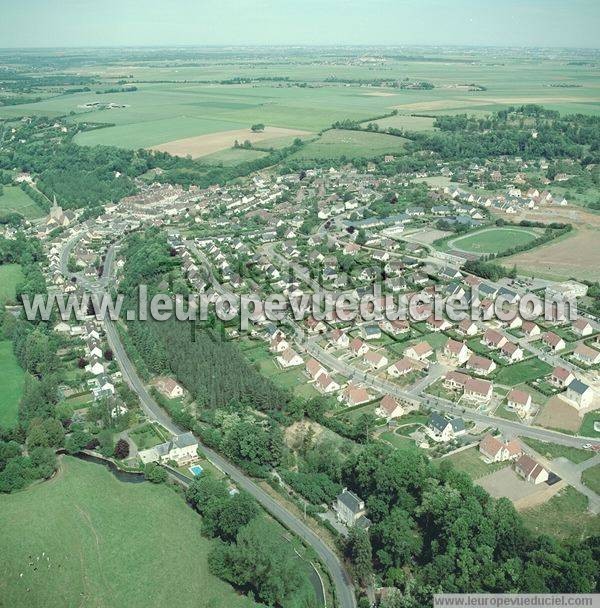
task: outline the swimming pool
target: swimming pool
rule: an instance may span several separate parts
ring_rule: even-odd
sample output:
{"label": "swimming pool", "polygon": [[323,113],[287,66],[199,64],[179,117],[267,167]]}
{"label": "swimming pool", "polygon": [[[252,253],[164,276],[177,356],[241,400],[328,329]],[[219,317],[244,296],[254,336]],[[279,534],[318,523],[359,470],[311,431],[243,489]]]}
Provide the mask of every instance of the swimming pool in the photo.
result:
{"label": "swimming pool", "polygon": [[203,470],[203,468],[199,465],[195,465],[191,467],[189,467],[189,471],[195,476],[199,476],[202,474]]}

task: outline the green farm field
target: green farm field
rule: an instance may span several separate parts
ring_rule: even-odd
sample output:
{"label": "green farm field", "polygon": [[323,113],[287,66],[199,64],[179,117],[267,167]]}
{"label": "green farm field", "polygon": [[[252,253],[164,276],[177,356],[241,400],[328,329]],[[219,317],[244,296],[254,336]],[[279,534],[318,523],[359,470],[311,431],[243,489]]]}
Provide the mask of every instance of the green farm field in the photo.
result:
{"label": "green farm field", "polygon": [[249,608],[255,604],[209,573],[207,559],[212,543],[201,535],[201,519],[181,498],[166,486],[148,483],[128,484],[117,480],[105,467],[64,456],[56,478],[15,494],[0,496],[0,527],[3,531],[2,560],[0,567],[0,596],[5,606],[43,606],[47,608],[70,606],[106,607],[121,606],[147,608],[171,605],[182,608],[203,605]]}
{"label": "green farm field", "polygon": [[46,214],[20,187],[14,186],[3,186],[3,192],[0,196],[0,214],[13,212],[17,212],[27,219],[36,219]]}
{"label": "green farm field", "polygon": [[534,230],[522,228],[505,227],[503,228],[490,228],[471,233],[451,239],[446,243],[447,247],[454,250],[470,253],[489,254],[496,254],[506,250],[507,248],[524,245],[534,240],[538,235]]}
{"label": "green farm field", "polygon": [[318,139],[309,143],[293,156],[297,158],[316,159],[339,158],[343,156],[350,158],[361,156],[366,157],[374,157],[386,154],[402,154],[406,141],[402,138],[389,135],[362,131],[342,130],[335,129],[327,131]]}
{"label": "green farm field", "polygon": [[[64,116],[73,113],[72,120],[79,122],[106,123],[114,126],[79,134],[75,140],[83,145],[105,144],[132,148],[153,146],[184,138],[244,128],[258,122],[270,126],[318,132],[339,120],[365,121],[398,109],[398,116],[379,120],[380,126],[424,130],[432,128],[431,116],[460,113],[485,114],[513,105],[537,103],[558,111],[597,114],[600,110],[600,79],[593,64],[578,65],[565,58],[522,58],[508,55],[500,59],[485,52],[454,53],[449,57],[430,54],[422,60],[390,56],[377,65],[367,65],[334,53],[325,63],[319,55],[309,52],[296,56],[236,56],[228,62],[207,53],[202,62],[186,63],[186,59],[166,64],[159,57],[130,60],[116,54],[106,58],[106,65],[96,62],[65,69],[81,75],[93,75],[100,79],[89,92],[49,96],[38,102],[0,108],[0,117],[14,118],[26,115]],[[367,82],[377,78],[388,80],[428,81],[435,86],[427,90],[371,86]],[[94,91],[112,86],[124,73],[131,76],[127,83],[138,87],[135,91],[96,95]],[[92,102],[123,104],[120,109],[88,109],[83,106]],[[224,84],[220,81],[233,78],[255,79],[252,83]],[[476,90],[465,83],[475,83],[480,90]],[[288,79],[283,82],[256,79]]]}
{"label": "green farm field", "polygon": [[0,341],[0,427],[9,428],[13,427],[17,421],[18,406],[22,393],[25,373],[19,365],[13,352],[11,341]]}

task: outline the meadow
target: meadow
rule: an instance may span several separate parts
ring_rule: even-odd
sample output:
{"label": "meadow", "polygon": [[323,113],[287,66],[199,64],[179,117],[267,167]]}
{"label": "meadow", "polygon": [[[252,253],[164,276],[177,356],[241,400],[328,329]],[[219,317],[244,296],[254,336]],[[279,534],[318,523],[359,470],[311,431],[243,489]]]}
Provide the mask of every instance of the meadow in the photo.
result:
{"label": "meadow", "polygon": [[17,212],[27,219],[35,219],[44,216],[45,213],[20,187],[4,185],[3,192],[0,196],[0,214],[13,212]]}
{"label": "meadow", "polygon": [[19,365],[12,350],[12,343],[9,341],[0,341],[0,386],[2,387],[0,391],[0,427],[7,428],[11,428],[17,423],[18,406],[22,393],[25,373]]}
{"label": "meadow", "polygon": [[3,531],[2,560],[0,567],[0,596],[5,606],[42,606],[46,607],[83,606],[94,608],[108,606],[153,607],[175,605],[181,608],[202,606],[226,606],[234,608],[249,608],[255,604],[209,573],[206,559],[213,542],[201,536],[201,520],[173,490],[164,485],[147,483],[128,484],[117,480],[105,467],[64,456],[57,477],[12,495],[0,495],[0,527]]}
{"label": "meadow", "polygon": [[300,150],[294,154],[292,158],[315,159],[339,158],[344,156],[348,158],[364,157],[369,158],[380,156],[386,154],[402,154],[406,141],[402,138],[384,134],[362,131],[333,129],[325,132],[322,136],[306,145]]}

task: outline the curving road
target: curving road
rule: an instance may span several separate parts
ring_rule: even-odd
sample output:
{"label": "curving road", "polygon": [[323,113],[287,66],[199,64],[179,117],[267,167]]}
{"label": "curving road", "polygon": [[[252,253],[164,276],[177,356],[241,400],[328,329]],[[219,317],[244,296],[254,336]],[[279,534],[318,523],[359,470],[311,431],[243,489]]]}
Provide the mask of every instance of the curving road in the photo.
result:
{"label": "curving road", "polygon": [[[334,551],[302,521],[281,505],[239,469],[215,451],[199,443],[208,460],[227,475],[240,487],[250,494],[275,518],[313,548],[329,572],[335,588],[337,602],[341,608],[356,608],[356,600],[352,581],[343,564]],[[185,431],[175,424],[149,393],[136,371],[123,346],[114,323],[107,318],[103,322],[106,335],[111,348],[122,371],[123,377],[130,386],[138,395],[142,408],[149,418],[157,421],[173,434],[179,434]],[[114,245],[108,249],[104,266],[103,282],[110,278],[114,259],[115,249]],[[88,282],[87,287],[94,289]]]}

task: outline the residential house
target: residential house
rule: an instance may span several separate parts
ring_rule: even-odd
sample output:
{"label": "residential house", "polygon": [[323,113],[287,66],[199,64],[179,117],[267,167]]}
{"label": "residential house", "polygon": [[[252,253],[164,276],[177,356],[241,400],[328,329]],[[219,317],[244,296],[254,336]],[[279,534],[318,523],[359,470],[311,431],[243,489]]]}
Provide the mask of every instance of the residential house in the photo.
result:
{"label": "residential house", "polygon": [[540,335],[541,331],[538,325],[531,321],[523,321],[521,329],[526,336],[531,337]]}
{"label": "residential house", "polygon": [[306,371],[309,376],[313,381],[318,379],[319,376],[328,372],[315,358],[310,358],[306,363]]}
{"label": "residential house", "polygon": [[563,388],[568,386],[575,378],[575,377],[571,371],[562,367],[558,366],[553,369],[550,379],[550,382],[559,388]]}
{"label": "residential house", "polygon": [[515,412],[522,418],[524,418],[530,414],[532,406],[532,397],[528,392],[517,389],[512,389],[507,396],[507,409]]}
{"label": "residential house", "polygon": [[599,351],[584,344],[579,344],[573,352],[573,357],[578,360],[587,365],[595,365],[600,363],[600,351]]}
{"label": "residential house", "polygon": [[330,334],[329,339],[330,343],[335,347],[340,348],[348,348],[350,341],[348,335],[340,329],[334,329]]}
{"label": "residential house", "polygon": [[507,342],[507,338],[502,334],[496,330],[488,328],[485,332],[481,342],[490,348],[495,349],[499,349]]}
{"label": "residential house", "polygon": [[331,377],[328,373],[324,373],[319,375],[316,380],[315,385],[318,391],[324,394],[330,394],[336,392],[340,389],[340,385],[334,380]]}
{"label": "residential house", "polygon": [[459,418],[455,418],[450,420],[434,412],[430,416],[427,426],[429,434],[435,440],[444,442],[452,440],[456,437],[465,433],[466,431],[463,420]]}
{"label": "residential house", "polygon": [[168,377],[159,377],[154,381],[154,385],[157,389],[157,390],[170,399],[174,399],[182,397],[184,394],[184,390],[182,386],[173,379]]}
{"label": "residential house", "polygon": [[458,389],[463,390],[467,382],[471,377],[466,374],[455,371],[450,371],[445,375],[444,380],[444,385],[449,388],[454,390]]}
{"label": "residential house", "polygon": [[361,519],[365,517],[366,510],[364,501],[354,493],[344,488],[342,492],[336,497],[336,501],[334,505],[334,509],[336,512],[338,521],[349,527],[356,525]]}
{"label": "residential house", "polygon": [[376,415],[386,419],[388,421],[395,418],[401,417],[405,412],[404,408],[395,397],[386,394],[381,400],[378,407],[375,411]]}
{"label": "residential house", "polygon": [[481,356],[473,353],[469,358],[466,364],[466,368],[472,370],[477,374],[481,375],[486,376],[496,369],[496,363],[490,359]]}
{"label": "residential house", "polygon": [[411,372],[415,370],[414,364],[412,360],[406,357],[396,362],[387,368],[387,374],[395,378],[398,378],[406,375]]}
{"label": "residential house", "polygon": [[271,339],[270,344],[270,350],[275,353],[281,353],[290,347],[290,346],[285,338],[284,334],[278,334],[273,338]]}
{"label": "residential house", "polygon": [[376,325],[364,325],[361,327],[361,331],[362,337],[366,340],[372,340],[381,338],[381,332],[380,328]]}
{"label": "residential house", "polygon": [[171,460],[175,461],[178,466],[183,466],[197,460],[197,455],[198,443],[191,431],[183,434],[173,436],[171,440],[153,447],[149,449],[140,451],[138,454],[144,464],[151,462],[167,462]]}
{"label": "residential house", "polygon": [[389,363],[387,357],[377,352],[370,350],[364,356],[364,361],[371,369],[378,370],[384,367]]}
{"label": "residential house", "polygon": [[491,399],[493,392],[493,386],[491,382],[486,380],[469,377],[464,386],[464,397],[469,400],[476,401],[482,401],[486,402]]}
{"label": "residential house", "polygon": [[351,382],[350,381],[340,396],[338,400],[346,402],[348,406],[353,406],[368,402],[371,398],[367,392],[365,388],[356,385]]}
{"label": "residential house", "polygon": [[368,345],[358,338],[354,338],[350,343],[350,349],[353,355],[357,357],[364,356],[369,349]]}
{"label": "residential house", "polygon": [[542,341],[554,352],[562,350],[566,347],[565,341],[559,336],[553,332],[549,331],[544,333],[542,337]]}
{"label": "residential house", "polygon": [[568,384],[566,392],[566,397],[578,407],[578,409],[583,409],[589,407],[593,401],[594,393],[591,387],[578,379],[574,379]]}
{"label": "residential house", "polygon": [[427,360],[430,356],[434,354],[434,350],[433,349],[428,342],[423,341],[409,347],[403,352],[406,356],[416,360],[423,361]]}
{"label": "residential house", "polygon": [[508,361],[512,363],[520,361],[523,359],[523,351],[521,347],[513,342],[508,341],[500,348],[501,355],[507,359]]}
{"label": "residential house", "polygon": [[509,458],[509,454],[505,444],[497,438],[488,433],[484,436],[479,445],[479,451],[480,453],[488,463],[503,462]]}
{"label": "residential house", "polygon": [[306,319],[306,324],[308,328],[311,333],[322,333],[326,331],[326,325],[322,320],[318,320],[311,316]]}
{"label": "residential house", "polygon": [[590,335],[593,333],[594,329],[590,322],[586,319],[580,316],[573,324],[572,328],[575,333],[582,337]]}
{"label": "residential house", "polygon": [[471,354],[470,350],[467,346],[465,342],[460,342],[450,338],[445,344],[443,352],[445,356],[455,360],[461,365],[466,362]]}
{"label": "residential house", "polygon": [[549,475],[547,470],[530,456],[526,454],[522,454],[515,463],[515,471],[527,481],[536,484],[542,483],[548,480]]}
{"label": "residential house", "polygon": [[289,347],[283,351],[277,358],[278,363],[284,368],[288,368],[297,366],[302,365],[303,361],[302,357],[293,349]]}
{"label": "residential house", "polygon": [[469,319],[465,319],[459,323],[457,328],[457,332],[465,336],[473,336],[478,333],[478,329],[477,324],[473,321]]}
{"label": "residential house", "polygon": [[386,319],[380,322],[379,325],[382,330],[395,335],[399,335],[410,331],[410,327],[408,321],[398,319],[390,321]]}

